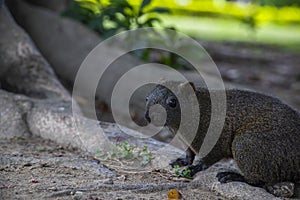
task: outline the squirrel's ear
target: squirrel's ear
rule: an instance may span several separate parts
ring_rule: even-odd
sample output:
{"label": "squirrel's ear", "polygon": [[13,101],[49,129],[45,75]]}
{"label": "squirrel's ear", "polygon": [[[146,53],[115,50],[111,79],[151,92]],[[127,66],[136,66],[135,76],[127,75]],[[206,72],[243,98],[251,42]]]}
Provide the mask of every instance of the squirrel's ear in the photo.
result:
{"label": "squirrel's ear", "polygon": [[194,91],[196,91],[196,88],[193,82],[186,82],[179,84],[179,88],[182,89],[189,85],[191,86]]}
{"label": "squirrel's ear", "polygon": [[195,92],[196,90],[196,88],[193,82],[189,82],[189,83],[193,89]]}

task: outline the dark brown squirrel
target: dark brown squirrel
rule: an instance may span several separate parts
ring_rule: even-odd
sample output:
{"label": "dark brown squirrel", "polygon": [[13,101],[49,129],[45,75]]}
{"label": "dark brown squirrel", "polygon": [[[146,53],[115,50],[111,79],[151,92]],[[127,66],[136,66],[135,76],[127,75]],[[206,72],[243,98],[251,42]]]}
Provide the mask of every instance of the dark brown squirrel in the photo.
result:
{"label": "dark brown squirrel", "polygon": [[[276,196],[285,197],[291,197],[294,193],[294,183],[300,181],[300,114],[296,111],[275,97],[268,96],[260,93],[246,90],[234,89],[226,89],[226,116],[224,126],[221,135],[212,150],[195,165],[192,165],[195,157],[198,153],[202,144],[210,122],[211,112],[211,95],[221,91],[215,90],[209,90],[206,88],[195,88],[192,83],[183,84],[177,82],[179,90],[186,90],[184,85],[191,84],[193,87],[199,104],[200,114],[200,120],[198,130],[195,137],[186,152],[186,156],[178,159],[171,163],[172,168],[176,165],[183,166],[187,166],[191,171],[191,175],[207,168],[223,158],[233,158],[240,170],[241,174],[234,172],[220,172],[216,175],[221,184],[233,181],[241,181],[256,186],[264,187],[267,191]],[[145,117],[149,123],[156,113],[149,113],[150,107],[157,104],[161,106],[165,109],[167,116],[165,124],[168,127],[175,133],[180,123],[180,105],[175,95],[169,89],[159,84],[146,98],[146,110]],[[182,133],[183,137],[189,133]]]}

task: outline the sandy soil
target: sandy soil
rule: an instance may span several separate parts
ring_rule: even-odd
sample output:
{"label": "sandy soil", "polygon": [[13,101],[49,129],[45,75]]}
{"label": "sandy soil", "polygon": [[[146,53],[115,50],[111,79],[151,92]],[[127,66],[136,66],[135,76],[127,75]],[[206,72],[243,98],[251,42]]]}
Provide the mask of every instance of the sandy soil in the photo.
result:
{"label": "sandy soil", "polygon": [[[129,174],[109,171],[96,160],[77,149],[62,147],[50,141],[46,141],[37,137],[31,138],[18,138],[0,141],[0,195],[1,199],[45,199],[43,198],[57,199],[137,199],[142,196],[147,199],[167,199],[167,191],[155,192],[148,194],[139,194],[120,189],[105,188],[101,186],[104,184],[109,186],[113,183],[117,185],[145,183],[165,183],[170,182],[167,177],[162,176],[161,173],[153,173]],[[206,197],[212,199],[225,199],[213,194],[209,191],[198,189],[183,190],[181,192],[187,199],[197,199],[200,197]]]}

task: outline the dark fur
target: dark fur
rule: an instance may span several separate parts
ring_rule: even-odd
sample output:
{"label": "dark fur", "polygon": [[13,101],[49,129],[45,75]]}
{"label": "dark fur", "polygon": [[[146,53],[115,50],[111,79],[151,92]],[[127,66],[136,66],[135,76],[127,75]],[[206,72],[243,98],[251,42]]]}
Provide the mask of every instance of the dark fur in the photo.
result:
{"label": "dark fur", "polygon": [[[223,158],[230,157],[234,159],[247,182],[252,183],[259,183],[273,184],[286,181],[295,182],[300,180],[300,117],[299,113],[276,98],[255,92],[235,89],[226,90],[227,109],[224,127],[220,138],[210,153],[201,160],[208,166],[209,166]],[[206,133],[210,120],[211,106],[210,95],[207,89],[197,89],[196,94],[199,102],[201,115],[200,119],[199,128],[196,137],[192,143],[190,151],[197,154],[200,148]],[[178,118],[180,114],[180,107],[173,109],[168,108],[165,102],[168,97],[173,94],[167,89],[161,86],[157,86],[148,96],[147,111],[152,104],[161,104],[167,111],[167,119],[166,126],[170,127],[173,131],[177,129],[180,122]],[[187,164],[192,164],[193,158],[189,152]],[[218,91],[211,91],[211,94],[220,92]]]}

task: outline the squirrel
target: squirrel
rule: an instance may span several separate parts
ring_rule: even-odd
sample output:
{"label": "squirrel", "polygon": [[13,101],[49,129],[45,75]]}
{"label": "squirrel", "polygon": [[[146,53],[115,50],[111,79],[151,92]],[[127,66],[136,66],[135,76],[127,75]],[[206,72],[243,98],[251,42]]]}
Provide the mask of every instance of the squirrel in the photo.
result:
{"label": "squirrel", "polygon": [[[211,95],[220,92],[220,90],[209,90],[205,87],[201,88],[195,88],[194,84],[189,82],[184,83],[174,82],[177,86],[179,90],[185,90],[189,83],[194,90],[198,101],[200,113],[199,123],[196,135],[186,152],[185,157],[181,157],[169,164],[173,167],[176,165],[189,167],[192,176],[199,171],[204,170],[215,163],[224,158],[233,158],[237,165],[241,173],[231,172],[233,171],[219,172],[216,176],[219,182],[224,183],[235,181],[245,182],[251,185],[265,188],[270,193],[279,197],[291,197],[294,193],[294,184],[300,180],[300,114],[277,98],[260,93],[248,90],[234,89],[225,89],[226,97],[226,115],[223,130],[216,144],[208,154],[200,159],[199,163],[192,165],[195,157],[198,153],[202,144],[210,122],[211,112]],[[145,119],[150,123],[157,113],[150,113],[149,110],[153,105],[161,105],[165,110],[167,115],[164,126],[168,127],[175,135],[180,123],[180,106],[177,98],[171,90],[159,83],[150,93],[146,99],[146,106]],[[182,133],[183,137],[189,133]]]}

